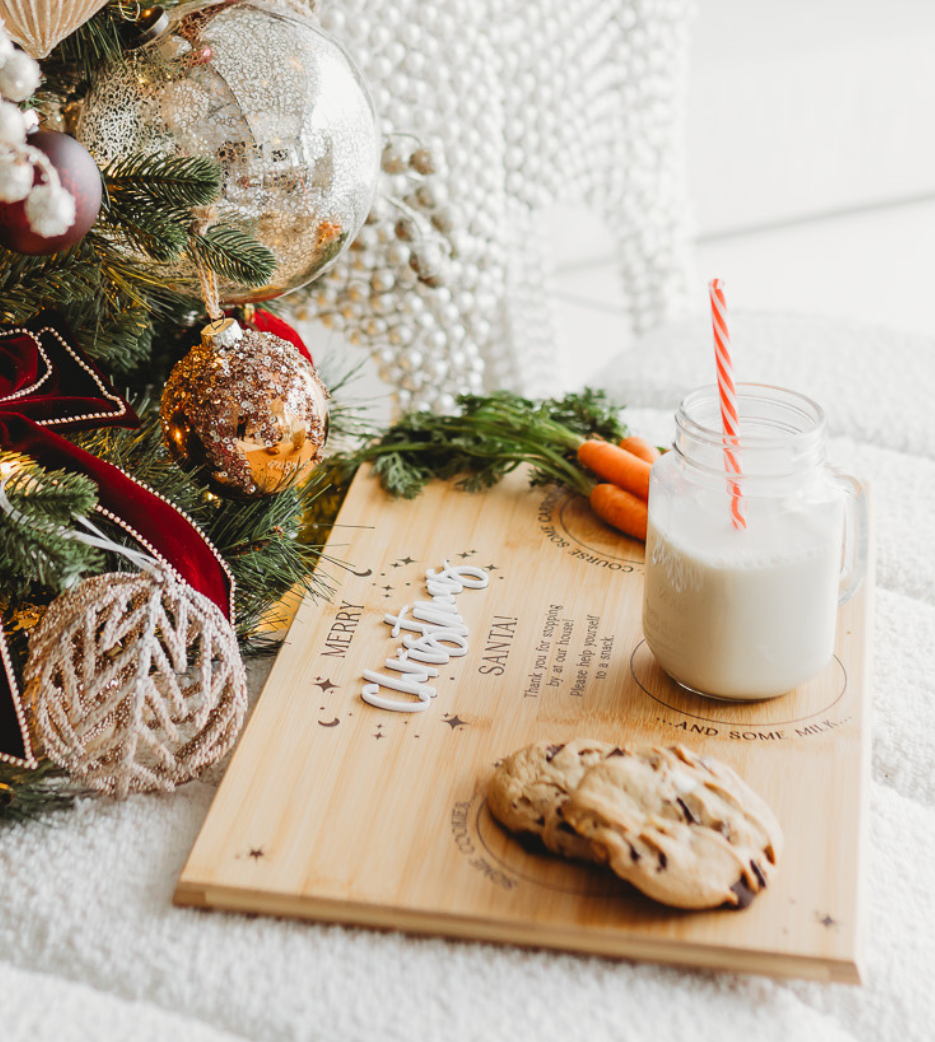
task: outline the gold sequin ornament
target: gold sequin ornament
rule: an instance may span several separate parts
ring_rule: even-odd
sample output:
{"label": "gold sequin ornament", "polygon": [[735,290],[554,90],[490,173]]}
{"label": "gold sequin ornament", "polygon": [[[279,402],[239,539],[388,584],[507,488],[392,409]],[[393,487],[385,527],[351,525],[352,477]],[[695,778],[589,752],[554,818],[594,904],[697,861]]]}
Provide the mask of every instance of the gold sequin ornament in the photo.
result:
{"label": "gold sequin ornament", "polygon": [[202,467],[218,491],[250,497],[273,493],[306,481],[323,456],[328,427],[328,393],[313,367],[290,342],[269,333],[241,328],[235,320],[223,318],[204,327],[201,341],[172,370],[161,399],[161,416],[165,443],[173,458],[184,465]]}
{"label": "gold sequin ornament", "polygon": [[152,571],[103,574],[83,581],[53,601],[31,636],[25,678],[34,727],[48,757],[86,785],[122,800],[131,792],[170,791],[220,759],[232,745],[242,724],[247,704],[247,682],[235,632],[220,610],[207,598],[162,569]]}

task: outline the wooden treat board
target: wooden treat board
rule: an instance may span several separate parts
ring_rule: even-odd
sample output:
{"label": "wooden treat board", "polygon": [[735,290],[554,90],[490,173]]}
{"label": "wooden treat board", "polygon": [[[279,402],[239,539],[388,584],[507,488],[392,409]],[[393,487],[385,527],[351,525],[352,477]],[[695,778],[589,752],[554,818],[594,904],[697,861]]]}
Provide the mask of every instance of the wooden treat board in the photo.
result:
{"label": "wooden treat board", "polygon": [[[584,500],[554,489],[529,489],[520,474],[485,494],[470,495],[436,482],[415,502],[392,501],[366,473],[354,481],[328,549],[344,562],[334,603],[303,602],[179,882],[174,899],[180,904],[301,917],[741,971],[858,982],[864,938],[863,902],[869,749],[867,633],[872,580],[840,612],[835,660],[820,677],[785,697],[755,704],[726,704],[686,695],[660,671],[641,638],[643,546],[620,537],[595,520]],[[785,832],[785,853],[776,882],[745,911],[683,912],[653,903],[606,871],[525,849],[488,815],[485,788],[498,758],[537,739],[568,740],[576,735],[635,745],[681,742],[732,765],[772,805]],[[363,669],[381,670],[401,645],[382,617],[425,598],[425,572],[444,560],[486,568],[490,586],[457,594],[457,608],[470,628],[470,651],[442,667],[426,712],[398,713],[372,707],[361,699]]]}

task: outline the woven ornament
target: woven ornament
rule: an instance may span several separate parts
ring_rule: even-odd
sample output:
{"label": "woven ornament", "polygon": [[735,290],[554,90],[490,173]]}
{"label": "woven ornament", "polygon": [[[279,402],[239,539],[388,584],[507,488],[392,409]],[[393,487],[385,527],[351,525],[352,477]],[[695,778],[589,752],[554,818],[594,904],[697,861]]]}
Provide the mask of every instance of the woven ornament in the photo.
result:
{"label": "woven ornament", "polygon": [[170,791],[220,759],[230,748],[242,725],[247,703],[246,675],[233,628],[210,600],[161,569],[141,572],[103,574],[83,581],[55,600],[30,638],[30,653],[25,674],[34,723],[49,758],[87,785],[121,800],[131,792]]}

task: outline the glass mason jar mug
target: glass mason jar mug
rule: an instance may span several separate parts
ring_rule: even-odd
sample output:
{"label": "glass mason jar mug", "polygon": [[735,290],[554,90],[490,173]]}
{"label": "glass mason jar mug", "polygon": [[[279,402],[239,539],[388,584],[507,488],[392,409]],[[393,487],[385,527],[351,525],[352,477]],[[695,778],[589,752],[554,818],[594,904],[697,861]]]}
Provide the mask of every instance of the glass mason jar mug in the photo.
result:
{"label": "glass mason jar mug", "polygon": [[[729,443],[722,430],[718,387],[703,387],[687,396],[677,409],[674,448],[653,465],[650,486],[643,611],[644,636],[659,665],[679,684],[699,694],[725,700],[746,701],[780,696],[820,673],[833,656],[838,605],[855,593],[865,573],[868,536],[866,504],[860,483],[825,464],[824,413],[816,403],[796,392],[766,385],[740,384],[737,388],[739,435]],[[740,476],[728,476],[724,461],[727,448],[739,463]],[[747,527],[733,523],[731,505],[735,495]]]}

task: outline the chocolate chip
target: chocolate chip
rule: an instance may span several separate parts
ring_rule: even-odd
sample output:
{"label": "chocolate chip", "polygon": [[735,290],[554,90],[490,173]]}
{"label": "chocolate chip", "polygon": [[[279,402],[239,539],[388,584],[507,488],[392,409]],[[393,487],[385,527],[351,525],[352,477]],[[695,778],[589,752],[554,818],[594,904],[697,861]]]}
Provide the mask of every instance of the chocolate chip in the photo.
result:
{"label": "chocolate chip", "polygon": [[697,819],[696,819],[687,805],[681,797],[677,797],[676,802],[682,810],[686,820],[690,823],[697,823]]}
{"label": "chocolate chip", "polygon": [[667,867],[667,857],[665,853],[659,850],[658,855],[659,867],[659,871],[664,871]]}
{"label": "chocolate chip", "polygon": [[627,754],[624,750],[616,746],[611,752],[607,754],[607,758],[618,757],[626,756]]}
{"label": "chocolate chip", "polygon": [[536,821],[536,824],[541,827],[545,825],[545,817],[543,816],[539,816]]}
{"label": "chocolate chip", "polygon": [[750,866],[760,885],[764,889],[767,885],[767,881],[760,867],[756,861],[751,859]]}
{"label": "chocolate chip", "polygon": [[559,830],[563,832],[568,834],[575,835],[575,830],[567,822],[563,821],[558,827]]}
{"label": "chocolate chip", "polygon": [[640,854],[632,844],[628,842],[628,847],[630,852],[631,860],[634,864],[635,863],[640,860],[641,856]]}
{"label": "chocolate chip", "polygon": [[739,879],[730,889],[737,897],[736,909],[742,909],[747,908],[754,900],[756,894],[743,879]]}
{"label": "chocolate chip", "polygon": [[546,751],[546,758],[547,762],[551,762],[555,755],[562,750],[565,746],[564,744],[550,745]]}
{"label": "chocolate chip", "polygon": [[528,832],[516,832],[513,835],[522,848],[527,852],[539,856],[548,852],[540,836],[534,833]]}

